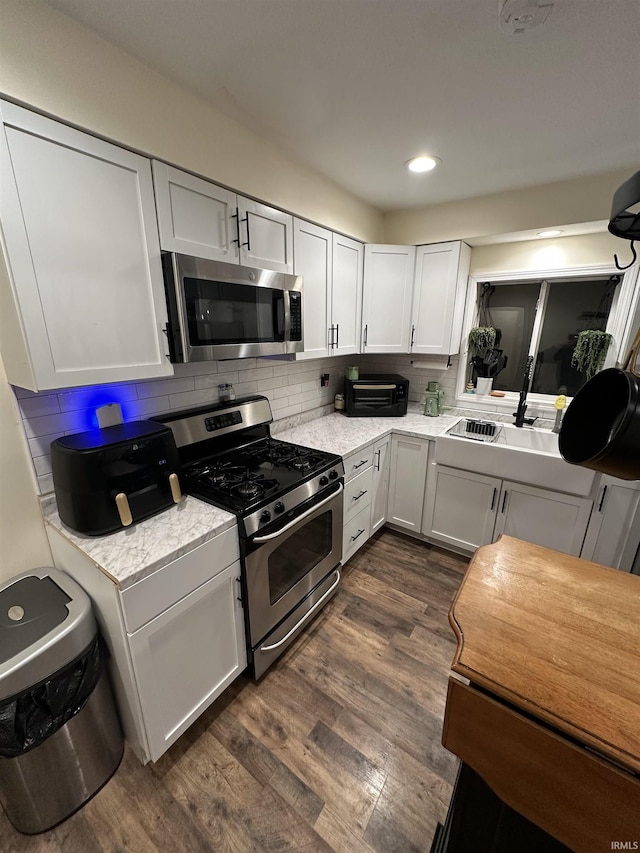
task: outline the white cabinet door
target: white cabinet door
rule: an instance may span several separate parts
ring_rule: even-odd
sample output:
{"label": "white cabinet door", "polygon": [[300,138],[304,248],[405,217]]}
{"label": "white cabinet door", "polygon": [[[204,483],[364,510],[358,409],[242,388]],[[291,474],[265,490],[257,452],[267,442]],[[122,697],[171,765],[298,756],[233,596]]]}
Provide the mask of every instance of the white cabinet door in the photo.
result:
{"label": "white cabinet door", "polygon": [[152,165],[161,249],[208,259],[235,263],[239,262],[237,201],[236,194],[213,183],[179,170],[159,161],[154,160]]}
{"label": "white cabinet door", "polygon": [[331,310],[330,314],[333,346],[331,352],[336,355],[347,355],[360,353],[363,276],[363,244],[335,233],[333,233],[333,270],[331,286]]}
{"label": "white cabinet door", "polygon": [[432,479],[427,494],[422,532],[429,537],[465,550],[472,551],[478,547],[492,542],[501,484],[501,480],[484,475],[459,470],[436,464],[432,466],[428,476]]}
{"label": "white cabinet door", "polygon": [[291,215],[261,203],[238,196],[238,204],[240,235],[240,264],[247,266],[287,273],[293,273],[293,219]]}
{"label": "white cabinet door", "polygon": [[408,353],[410,345],[410,323],[415,257],[415,246],[379,245],[370,244],[365,246],[363,304],[363,353]]}
{"label": "white cabinet door", "polygon": [[390,482],[387,520],[391,523],[415,532],[420,533],[421,529],[426,476],[429,444],[428,440],[409,438],[393,435],[391,445]]}
{"label": "white cabinet door", "polygon": [[236,677],[246,667],[246,654],[243,613],[239,598],[240,562],[235,562],[129,637],[134,670],[147,731],[151,761],[156,761],[168,748]]}
{"label": "white cabinet door", "polygon": [[389,488],[390,456],[390,448],[391,440],[388,436],[374,443],[373,450],[373,469],[371,511],[371,530],[372,534],[387,521],[387,507]]}
{"label": "white cabinet door", "polygon": [[640,543],[640,490],[613,477],[603,476],[601,483],[596,506],[590,520],[581,556],[596,563],[630,572]]}
{"label": "white cabinet door", "polygon": [[3,338],[12,343],[2,351],[9,381],[34,390],[96,384],[172,375],[164,332],[167,319],[150,162],[141,156],[4,101],[0,105],[4,125],[0,143],[0,225],[9,268],[12,292],[3,294]]}
{"label": "white cabinet door", "polygon": [[294,245],[295,257],[294,268],[295,274],[303,277],[303,326],[304,352],[297,354],[297,360],[304,359],[326,357],[329,353],[329,324],[330,280],[332,264],[333,242],[332,232],[297,218],[294,221]]}
{"label": "white cabinet door", "polygon": [[591,500],[544,489],[503,481],[503,487],[499,499],[499,509],[494,532],[494,541],[503,533],[530,542],[576,556],[580,554],[593,503]]}
{"label": "white cabinet door", "polygon": [[461,331],[470,258],[470,248],[459,241],[417,247],[412,317],[411,352],[426,354],[448,355],[459,352]]}

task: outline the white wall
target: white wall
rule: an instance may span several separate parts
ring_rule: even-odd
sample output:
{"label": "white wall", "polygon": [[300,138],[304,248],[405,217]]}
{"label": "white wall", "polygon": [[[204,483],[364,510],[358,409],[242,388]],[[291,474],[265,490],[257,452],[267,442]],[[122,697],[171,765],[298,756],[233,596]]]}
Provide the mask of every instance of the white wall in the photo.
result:
{"label": "white wall", "polygon": [[156,73],[126,53],[104,41],[87,28],[36,0],[0,0],[0,84],[3,94],[110,139],[175,164],[363,241],[378,242],[382,235],[382,214],[316,173],[286,157],[273,146],[227,118],[203,101]]}
{"label": "white wall", "polygon": [[384,222],[384,242],[416,244],[503,235],[524,231],[532,231],[581,223],[608,221],[614,192],[630,175],[628,170],[618,170],[613,172],[577,179],[424,207],[394,211],[386,214]]}

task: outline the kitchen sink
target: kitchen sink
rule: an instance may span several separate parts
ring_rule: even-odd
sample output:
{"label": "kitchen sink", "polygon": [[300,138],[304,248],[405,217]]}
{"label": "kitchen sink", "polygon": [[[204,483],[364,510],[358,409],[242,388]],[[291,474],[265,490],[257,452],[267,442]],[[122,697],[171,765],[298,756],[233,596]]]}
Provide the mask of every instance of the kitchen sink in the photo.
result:
{"label": "kitchen sink", "polygon": [[591,470],[571,465],[563,460],[558,449],[558,435],[549,430],[528,427],[518,428],[511,424],[471,421],[476,432],[465,432],[467,420],[463,418],[436,439],[435,463],[452,467],[582,496],[589,496],[596,474]]}

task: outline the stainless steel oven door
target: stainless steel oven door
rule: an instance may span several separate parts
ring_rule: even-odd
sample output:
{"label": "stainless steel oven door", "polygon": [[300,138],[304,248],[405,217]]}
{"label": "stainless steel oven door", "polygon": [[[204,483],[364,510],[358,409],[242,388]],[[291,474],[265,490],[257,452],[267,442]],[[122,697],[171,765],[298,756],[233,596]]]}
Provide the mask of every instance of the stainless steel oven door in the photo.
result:
{"label": "stainless steel oven door", "polygon": [[296,621],[302,619],[305,609],[309,610],[317,601],[306,601],[310,593],[338,567],[342,557],[342,538],[343,486],[341,482],[335,491],[319,500],[295,519],[284,524],[281,529],[252,537],[245,560],[249,630],[251,646],[255,648],[272,633],[277,626],[298,608]]}

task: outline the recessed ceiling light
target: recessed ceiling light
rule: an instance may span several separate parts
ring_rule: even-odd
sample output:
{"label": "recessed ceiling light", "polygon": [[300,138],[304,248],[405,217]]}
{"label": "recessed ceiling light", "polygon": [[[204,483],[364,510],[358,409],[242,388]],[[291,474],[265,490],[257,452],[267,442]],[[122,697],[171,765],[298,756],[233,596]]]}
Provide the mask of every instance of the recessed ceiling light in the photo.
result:
{"label": "recessed ceiling light", "polygon": [[553,237],[561,235],[564,231],[560,229],[548,229],[550,230],[545,230],[537,232],[537,236],[545,238],[546,237]]}
{"label": "recessed ceiling light", "polygon": [[441,162],[440,158],[430,155],[425,155],[411,158],[406,164],[408,170],[417,173],[421,173],[430,171],[436,167]]}

